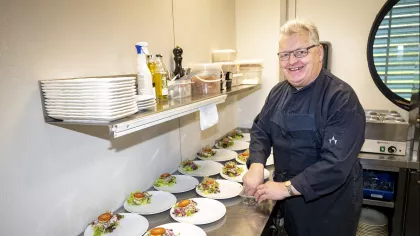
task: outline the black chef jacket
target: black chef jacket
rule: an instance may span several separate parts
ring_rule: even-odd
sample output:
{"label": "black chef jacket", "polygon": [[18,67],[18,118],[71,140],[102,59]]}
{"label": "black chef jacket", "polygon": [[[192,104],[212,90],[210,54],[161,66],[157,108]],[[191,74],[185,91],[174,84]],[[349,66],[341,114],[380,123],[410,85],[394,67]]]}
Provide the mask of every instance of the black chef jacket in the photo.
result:
{"label": "black chef jacket", "polygon": [[273,146],[275,170],[274,175],[274,181],[283,181],[290,180],[292,185],[303,195],[286,199],[284,205],[285,226],[289,236],[317,235],[328,236],[355,236],[362,202],[362,169],[358,159],[358,155],[364,142],[365,114],[356,94],[350,86],[327,71],[322,69],[318,77],[310,84],[298,90],[286,81],[279,83],[271,90],[259,115],[255,118],[251,132],[250,156],[247,165],[254,163],[265,164]]}

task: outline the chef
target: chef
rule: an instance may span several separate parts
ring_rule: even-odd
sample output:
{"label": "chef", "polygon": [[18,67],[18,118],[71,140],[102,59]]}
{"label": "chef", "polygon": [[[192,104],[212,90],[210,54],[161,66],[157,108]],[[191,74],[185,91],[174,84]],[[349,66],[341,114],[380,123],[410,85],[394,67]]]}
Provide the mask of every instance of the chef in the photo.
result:
{"label": "chef", "polygon": [[[278,56],[281,70],[286,80],[273,87],[261,111],[254,121],[251,132],[250,157],[247,163],[249,170],[243,179],[246,193],[255,196],[259,203],[265,200],[284,200],[282,207],[285,228],[289,236],[355,236],[362,203],[362,167],[358,160],[358,154],[364,142],[365,114],[356,94],[350,86],[322,67],[323,49],[319,42],[318,30],[313,23],[303,20],[291,20],[281,27]],[[264,166],[272,148],[273,149],[275,168],[273,181],[263,182]],[[344,56],[339,63],[346,63]],[[347,77],[358,76],[356,70],[354,74]]]}

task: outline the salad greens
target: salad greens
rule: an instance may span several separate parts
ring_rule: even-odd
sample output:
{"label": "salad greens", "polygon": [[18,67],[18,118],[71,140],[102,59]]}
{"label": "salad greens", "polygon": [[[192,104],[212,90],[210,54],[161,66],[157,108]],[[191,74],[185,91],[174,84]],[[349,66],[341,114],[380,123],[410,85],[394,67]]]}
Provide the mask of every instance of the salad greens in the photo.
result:
{"label": "salad greens", "polygon": [[238,159],[242,161],[243,162],[247,162],[247,161],[249,157],[249,149],[245,150],[242,154],[241,152],[238,156]]}
{"label": "salad greens", "polygon": [[197,153],[197,155],[204,158],[208,158],[213,156],[217,153],[216,152],[215,150],[212,150],[212,148],[208,146],[204,147],[206,148],[202,148],[201,152]]}
{"label": "salad greens", "polygon": [[230,161],[228,162],[227,162],[223,168],[222,173],[230,177],[236,177],[240,175],[241,175],[244,170],[242,167],[238,167],[236,164],[236,162]]}
{"label": "salad greens", "polygon": [[154,186],[159,187],[168,187],[173,186],[176,182],[176,177],[171,175],[166,177],[162,176],[154,182]]}
{"label": "salad greens", "polygon": [[213,178],[205,177],[203,181],[198,185],[198,189],[204,192],[204,194],[213,194],[220,193],[219,183],[214,179]]}
{"label": "salad greens", "polygon": [[[93,236],[101,236],[104,234],[111,233],[119,226],[120,222],[120,220],[124,218],[124,215],[108,213],[106,213],[99,216],[96,220],[91,223],[92,228],[94,232]],[[108,220],[98,220],[104,215],[109,215]]]}
{"label": "salad greens", "polygon": [[144,205],[149,204],[151,203],[151,199],[152,195],[147,192],[141,193],[143,192],[134,192],[136,193],[131,193],[129,197],[127,199],[128,204],[133,205]]}
{"label": "salad greens", "polygon": [[196,170],[201,166],[198,165],[194,162],[190,160],[185,160],[187,161],[183,161],[180,166],[181,166],[184,171],[189,172]]}
{"label": "salad greens", "polygon": [[229,135],[229,137],[230,137],[234,139],[240,140],[243,139],[244,136],[241,131],[237,130],[232,131]]}
{"label": "salad greens", "polygon": [[227,137],[229,138],[224,138],[218,142],[218,146],[224,148],[226,148],[231,146],[235,143],[234,142],[231,138]]}
{"label": "salad greens", "polygon": [[178,217],[180,217],[191,216],[199,211],[200,210],[196,207],[198,203],[192,200],[188,200],[191,202],[189,204],[183,207],[180,207],[177,203],[174,207],[174,211],[173,214]]}

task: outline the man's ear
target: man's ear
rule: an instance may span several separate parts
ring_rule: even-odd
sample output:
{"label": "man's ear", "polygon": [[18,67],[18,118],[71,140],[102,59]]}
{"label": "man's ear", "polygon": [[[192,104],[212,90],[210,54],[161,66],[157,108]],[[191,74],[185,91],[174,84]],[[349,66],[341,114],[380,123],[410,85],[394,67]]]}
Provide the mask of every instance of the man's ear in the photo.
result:
{"label": "man's ear", "polygon": [[319,54],[319,61],[322,62],[323,61],[324,53],[324,49],[322,45],[320,45],[318,46]]}

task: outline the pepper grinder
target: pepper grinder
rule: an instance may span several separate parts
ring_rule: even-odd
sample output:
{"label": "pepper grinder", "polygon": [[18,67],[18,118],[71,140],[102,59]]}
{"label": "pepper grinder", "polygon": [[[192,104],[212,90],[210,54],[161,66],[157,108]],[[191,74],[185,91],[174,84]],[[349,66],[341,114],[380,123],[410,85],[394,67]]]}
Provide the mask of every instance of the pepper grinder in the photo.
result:
{"label": "pepper grinder", "polygon": [[184,75],[184,71],[182,67],[182,59],[183,50],[181,47],[177,46],[173,49],[173,51],[175,64],[175,68],[174,73],[173,71],[174,76],[178,76],[177,79],[179,79],[183,77]]}

